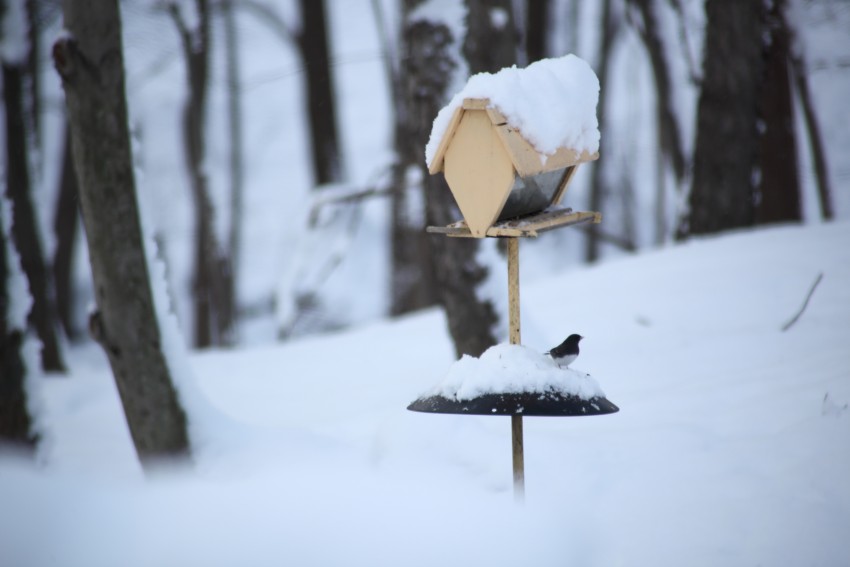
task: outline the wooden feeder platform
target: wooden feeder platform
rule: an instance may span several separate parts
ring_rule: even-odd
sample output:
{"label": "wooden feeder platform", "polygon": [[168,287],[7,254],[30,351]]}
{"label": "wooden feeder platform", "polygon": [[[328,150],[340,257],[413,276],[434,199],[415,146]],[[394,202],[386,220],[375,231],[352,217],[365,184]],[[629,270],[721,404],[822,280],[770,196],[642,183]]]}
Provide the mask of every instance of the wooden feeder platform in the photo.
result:
{"label": "wooden feeder platform", "polygon": [[[497,222],[486,230],[486,237],[537,237],[540,233],[562,227],[590,222],[596,224],[601,222],[602,215],[598,212],[575,212],[570,208],[546,210],[539,213],[512,219]],[[465,221],[461,220],[444,227],[430,226],[426,228],[428,233],[442,234],[452,237],[474,237]]]}

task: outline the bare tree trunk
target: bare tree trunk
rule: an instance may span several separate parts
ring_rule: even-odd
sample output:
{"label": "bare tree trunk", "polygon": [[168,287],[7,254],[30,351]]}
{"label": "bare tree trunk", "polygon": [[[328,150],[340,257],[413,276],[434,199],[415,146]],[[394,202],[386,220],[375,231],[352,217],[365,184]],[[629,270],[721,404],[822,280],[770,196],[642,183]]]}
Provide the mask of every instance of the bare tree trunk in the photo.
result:
{"label": "bare tree trunk", "polygon": [[823,144],[823,140],[818,119],[812,101],[807,76],[806,64],[801,57],[791,55],[795,87],[802,109],[809,145],[812,154],[822,219],[831,220],[834,216],[832,201],[832,190],[826,160],[826,154]]}
{"label": "bare tree trunk", "polygon": [[78,218],[79,214],[77,178],[74,169],[70,127],[65,127],[65,145],[63,153],[62,173],[60,179],[59,195],[54,217],[54,230],[57,244],[53,259],[53,275],[55,284],[58,316],[67,337],[71,339],[77,337],[78,331],[74,324],[74,295],[73,264],[78,228]]}
{"label": "bare tree trunk", "polygon": [[234,304],[232,274],[229,258],[222,250],[215,232],[213,203],[209,192],[208,179],[203,166],[206,155],[205,130],[205,120],[209,71],[210,19],[208,0],[195,0],[198,17],[197,28],[189,28],[177,4],[173,3],[168,6],[181,38],[187,70],[189,96],[184,107],[184,143],[195,212],[195,243],[193,277],[194,323],[194,341],[196,347],[202,348],[214,345],[227,345],[233,342],[235,309]]}
{"label": "bare tree trunk", "polygon": [[23,98],[24,65],[3,61],[2,68],[6,131],[6,158],[7,195],[13,205],[11,234],[21,258],[24,271],[27,277],[33,302],[29,318],[30,324],[35,328],[42,343],[41,358],[43,369],[47,371],[65,372],[65,367],[55,328],[54,306],[52,302],[50,276],[45,264],[41,241],[37,226],[35,210],[30,195],[31,189]]}
{"label": "bare tree trunk", "polygon": [[550,16],[551,4],[550,0],[527,0],[526,17],[526,22],[525,47],[527,59],[529,63],[540,60],[548,56],[548,27]]}
{"label": "bare tree trunk", "polygon": [[[493,331],[500,320],[491,302],[479,298],[477,291],[488,274],[487,269],[476,261],[478,243],[474,239],[446,237],[442,235],[433,235],[431,241],[435,275],[439,285],[440,301],[446,314],[457,357],[466,354],[477,357],[497,342]],[[429,225],[444,226],[460,218],[459,214],[444,177],[439,175],[427,178],[425,189],[429,194],[427,201],[427,216]]]}
{"label": "bare tree trunk", "polygon": [[697,128],[692,186],[689,201],[690,210],[686,225],[680,228],[680,235],[714,233],[722,230],[753,225],[756,217],[756,191],[759,161],[758,113],[764,70],[763,44],[764,12],[762,1],[742,2],[735,0],[706,0],[707,25],[705,42],[702,85],[697,108]]}
{"label": "bare tree trunk", "polygon": [[424,174],[420,165],[422,154],[416,151],[418,146],[412,142],[416,137],[416,132],[412,131],[410,122],[396,118],[395,134],[396,162],[392,167],[391,214],[391,297],[390,314],[395,316],[432,306],[438,302],[437,287],[431,264],[431,252],[428,236],[425,232],[425,212],[421,181]]}
{"label": "bare tree trunk", "polygon": [[244,179],[242,110],[240,78],[239,45],[237,34],[236,16],[233,4],[234,0],[224,0],[223,8],[227,85],[228,119],[230,150],[230,217],[227,256],[230,260],[232,275],[233,314],[235,319],[238,293],[236,287],[241,255],[241,236],[242,232]]}
{"label": "bare tree trunk", "polygon": [[29,52],[27,60],[28,96],[29,101],[28,116],[28,124],[32,132],[33,143],[39,154],[43,148],[42,144],[41,111],[41,89],[40,66],[41,51],[40,46],[41,21],[38,13],[39,5],[37,0],[26,0],[25,4],[29,28],[28,32]]}
{"label": "bare tree trunk", "polygon": [[470,73],[488,72],[492,73],[517,63],[517,49],[519,41],[513,13],[512,0],[465,0],[468,9],[467,24],[467,34],[463,43],[463,53],[469,65]]}
{"label": "bare tree trunk", "polygon": [[567,53],[574,53],[578,50],[579,40],[579,33],[580,29],[579,24],[579,6],[582,0],[568,0],[568,6],[566,7],[567,15],[568,27],[566,31],[568,32],[567,43]]}
{"label": "bare tree trunk", "polygon": [[237,6],[253,14],[287,44],[291,44],[298,50],[306,72],[305,91],[310,129],[310,139],[314,186],[339,182],[344,179],[344,164],[338,136],[336,102],[330,59],[325,0],[299,0],[301,19],[300,29],[286,22],[275,9],[258,0],[241,0]]}
{"label": "bare tree trunk", "polygon": [[661,28],[658,19],[658,0],[628,0],[637,7],[641,15],[642,25],[638,26],[638,30],[649,55],[656,92],[656,115],[660,149],[665,159],[671,165],[677,181],[680,182],[684,179],[686,162],[682,145],[678,122],[673,104],[673,96],[669,65],[667,60],[665,47],[661,35]]}
{"label": "bare tree trunk", "polygon": [[31,448],[36,444],[31,429],[32,421],[27,408],[25,384],[26,370],[21,351],[25,330],[16,327],[9,317],[12,299],[9,293],[9,284],[13,268],[11,264],[12,259],[8,253],[13,245],[4,225],[6,200],[0,195],[0,442]]}
{"label": "bare tree trunk", "polygon": [[655,234],[654,239],[655,244],[659,246],[663,245],[667,239],[669,230],[668,221],[668,214],[666,160],[661,151],[656,153],[655,160],[657,182],[656,191],[656,200],[654,206],[654,214],[655,218],[654,227]]}
{"label": "bare tree trunk", "polygon": [[86,229],[97,307],[89,322],[91,332],[104,349],[113,372],[131,435],[142,464],[147,467],[166,457],[180,457],[189,454],[186,418],[175,391],[167,361],[163,353],[150,281],[136,197],[128,129],[120,19],[117,0],[64,0],[65,33],[53,46],[53,59],[63,83],[80,195],[80,205]]}
{"label": "bare tree trunk", "polygon": [[790,59],[790,34],[784,14],[785,0],[774,0],[767,9],[767,26],[770,31],[770,42],[766,53],[764,81],[760,105],[760,118],[764,127],[760,132],[760,182],[757,187],[758,201],[756,212],[756,223],[761,224],[777,222],[800,221],[802,217],[799,183],[796,135],[789,63]]}
{"label": "bare tree trunk", "polygon": [[[391,298],[390,313],[395,316],[438,304],[437,284],[432,266],[430,240],[425,231],[425,203],[422,184],[424,175],[422,135],[420,122],[416,120],[413,111],[415,105],[412,96],[415,91],[414,81],[408,61],[414,57],[407,24],[409,14],[421,0],[404,0],[402,8],[402,55],[398,66],[387,62],[394,98],[393,103],[395,124],[394,133],[395,162],[392,169],[391,190],[391,216],[392,220],[390,236],[391,254]],[[390,47],[385,45],[385,50],[389,55]],[[378,25],[384,25],[381,18]]]}
{"label": "bare tree trunk", "polygon": [[325,11],[325,0],[300,0],[302,28],[297,38],[297,42],[306,70],[306,94],[311,133],[314,179],[316,185],[340,182],[343,178],[343,167],[337,131],[335,98],[332,75],[330,69],[330,60]]}
{"label": "bare tree trunk", "polygon": [[647,50],[653,72],[655,86],[656,116],[658,143],[658,152],[656,160],[657,182],[655,212],[656,244],[662,244],[667,236],[667,194],[666,179],[668,167],[672,169],[678,189],[685,178],[686,161],[676,114],[673,104],[673,95],[669,64],[667,58],[658,12],[658,0],[629,0],[637,9],[641,17],[637,30]]}
{"label": "bare tree trunk", "polygon": [[[480,298],[477,292],[488,271],[476,261],[478,242],[473,239],[457,239],[431,234],[430,241],[433,270],[438,286],[440,302],[444,308],[457,355],[468,354],[476,357],[496,342],[493,330],[499,320],[492,303]],[[423,155],[433,120],[447,98],[447,88],[455,63],[448,54],[449,46],[456,40],[445,25],[420,20],[410,23],[405,30],[405,39],[408,49],[407,63],[409,80],[405,87],[412,122],[417,133],[416,143],[421,149],[419,156]],[[442,175],[428,176],[424,160],[419,160],[425,182],[426,222],[430,225],[445,225],[461,218],[450,191]]]}
{"label": "bare tree trunk", "polygon": [[[609,78],[609,65],[615,39],[619,26],[612,9],[612,0],[604,0],[602,15],[602,27],[600,38],[597,69],[601,87],[597,109],[598,123],[600,131],[604,131],[607,95],[608,90],[606,86]],[[591,168],[590,194],[589,207],[591,211],[599,211],[608,190],[604,172],[604,162],[596,164]],[[599,250],[601,242],[599,225],[593,224],[588,227],[585,245],[585,261],[594,263],[599,257]],[[607,137],[602,137],[602,145],[606,145]]]}

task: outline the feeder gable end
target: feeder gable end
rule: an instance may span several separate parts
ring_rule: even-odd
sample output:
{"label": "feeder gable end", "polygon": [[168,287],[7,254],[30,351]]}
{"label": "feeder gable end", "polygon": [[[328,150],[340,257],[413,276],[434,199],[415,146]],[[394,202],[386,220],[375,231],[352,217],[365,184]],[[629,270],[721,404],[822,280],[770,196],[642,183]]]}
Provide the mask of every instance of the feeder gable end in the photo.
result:
{"label": "feeder gable end", "polygon": [[444,169],[447,182],[470,229],[474,236],[482,237],[498,216],[510,192],[514,178],[513,164],[492,124],[485,110],[466,110],[461,117],[444,156]]}

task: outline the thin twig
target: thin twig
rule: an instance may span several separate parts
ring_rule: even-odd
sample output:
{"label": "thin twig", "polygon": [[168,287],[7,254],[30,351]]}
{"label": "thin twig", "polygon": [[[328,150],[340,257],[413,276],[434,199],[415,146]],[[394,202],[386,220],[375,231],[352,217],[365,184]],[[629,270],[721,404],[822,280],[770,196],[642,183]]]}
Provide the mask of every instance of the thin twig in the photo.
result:
{"label": "thin twig", "polygon": [[802,306],[793,318],[786,323],[781,329],[783,332],[788,330],[798,320],[805,310],[816,288],[822,279],[823,277],[823,273],[819,273],[817,277],[811,287],[808,293]]}
{"label": "thin twig", "polygon": [[242,0],[234,5],[234,6],[254,15],[261,23],[265,23],[283,42],[298,46],[302,36],[302,31],[295,28],[287,23],[285,19],[271,6],[261,1],[253,0]]}
{"label": "thin twig", "polygon": [[[596,238],[598,238],[600,242],[611,244],[620,249],[627,252],[637,252],[637,246],[631,239],[602,231],[597,228],[596,231]],[[573,228],[588,234],[595,225],[578,225]]]}
{"label": "thin twig", "polygon": [[689,79],[693,85],[700,85],[702,79],[696,57],[691,46],[691,40],[688,28],[688,23],[684,6],[682,0],[669,0],[670,5],[676,13],[679,26],[680,43],[683,45],[685,60],[687,64]]}

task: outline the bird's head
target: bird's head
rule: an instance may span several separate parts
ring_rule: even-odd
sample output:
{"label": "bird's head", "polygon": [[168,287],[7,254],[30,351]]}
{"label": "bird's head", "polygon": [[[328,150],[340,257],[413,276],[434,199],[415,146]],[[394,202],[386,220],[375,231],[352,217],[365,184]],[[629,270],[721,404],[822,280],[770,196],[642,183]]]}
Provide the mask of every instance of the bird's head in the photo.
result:
{"label": "bird's head", "polygon": [[577,343],[584,338],[583,336],[576,334],[571,334],[568,338],[567,340],[571,342]]}

